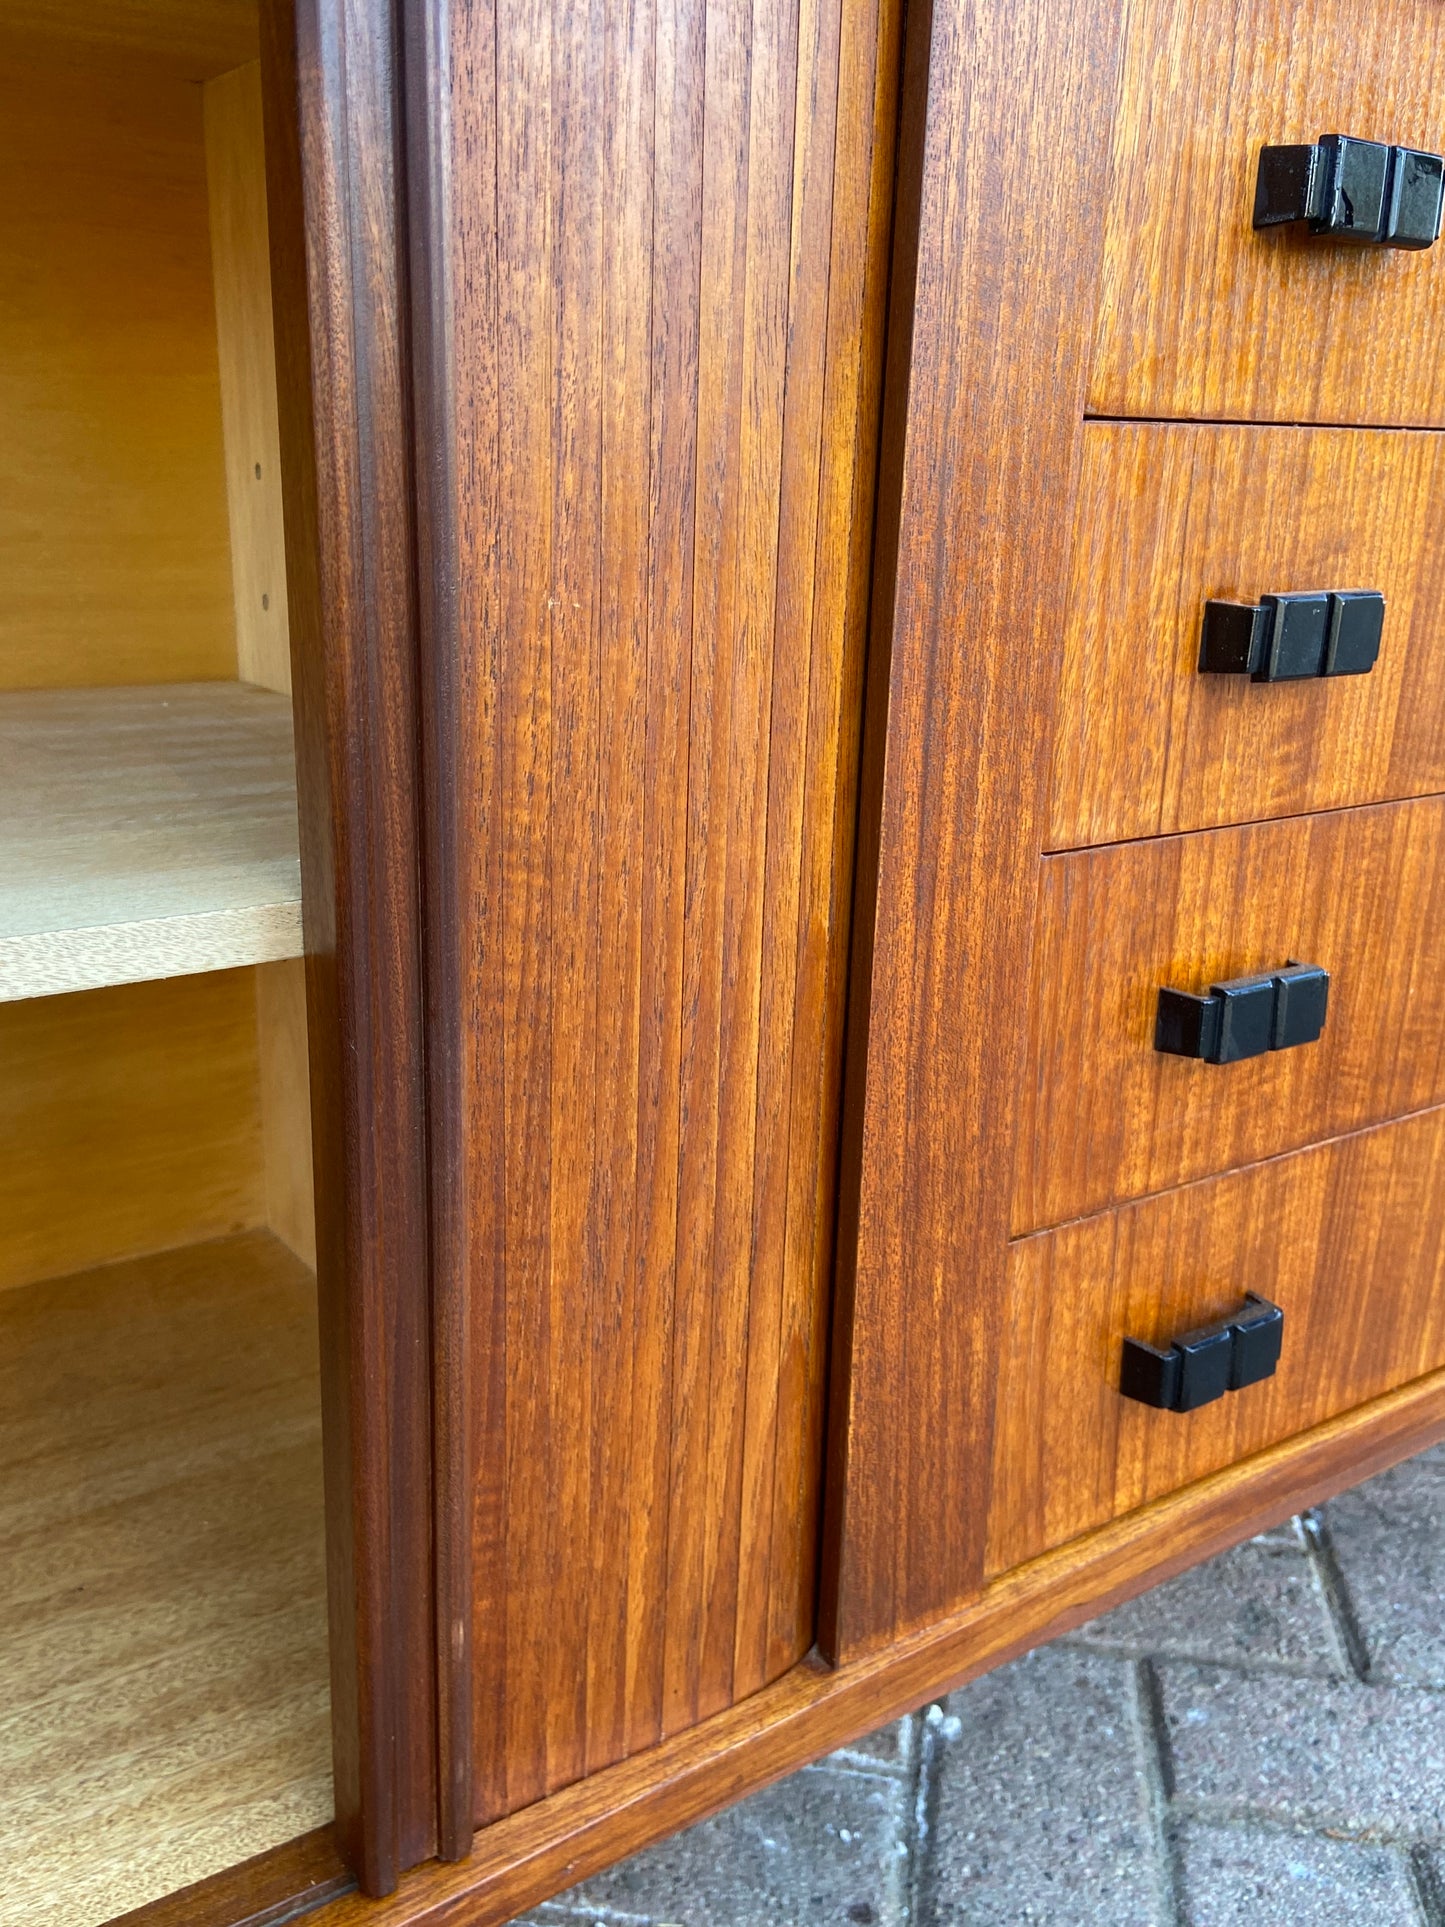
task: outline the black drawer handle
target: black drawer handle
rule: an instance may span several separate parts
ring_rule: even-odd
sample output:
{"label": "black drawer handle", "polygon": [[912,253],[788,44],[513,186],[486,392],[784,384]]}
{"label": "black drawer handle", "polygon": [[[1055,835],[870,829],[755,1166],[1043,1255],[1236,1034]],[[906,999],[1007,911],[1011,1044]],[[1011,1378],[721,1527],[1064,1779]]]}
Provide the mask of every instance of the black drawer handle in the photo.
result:
{"label": "black drawer handle", "polygon": [[1280,970],[1214,984],[1204,996],[1168,987],[1160,988],[1156,1015],[1155,1050],[1221,1065],[1312,1042],[1320,1036],[1326,1019],[1330,978],[1324,969],[1291,961]]}
{"label": "black drawer handle", "polygon": [[1441,231],[1445,160],[1431,152],[1332,134],[1311,145],[1265,146],[1260,153],[1253,220],[1255,230],[1293,223],[1307,223],[1311,232],[1344,242],[1416,250],[1432,246]]}
{"label": "black drawer handle", "polygon": [[1215,600],[1206,601],[1198,667],[1203,673],[1248,674],[1258,683],[1370,673],[1378,657],[1385,610],[1384,597],[1374,590],[1270,594],[1254,605]]}
{"label": "black drawer handle", "polygon": [[1281,1353],[1284,1314],[1281,1308],[1250,1292],[1241,1311],[1226,1320],[1182,1334],[1165,1351],[1131,1337],[1124,1340],[1119,1390],[1123,1396],[1155,1408],[1180,1412],[1192,1410],[1274,1375]]}

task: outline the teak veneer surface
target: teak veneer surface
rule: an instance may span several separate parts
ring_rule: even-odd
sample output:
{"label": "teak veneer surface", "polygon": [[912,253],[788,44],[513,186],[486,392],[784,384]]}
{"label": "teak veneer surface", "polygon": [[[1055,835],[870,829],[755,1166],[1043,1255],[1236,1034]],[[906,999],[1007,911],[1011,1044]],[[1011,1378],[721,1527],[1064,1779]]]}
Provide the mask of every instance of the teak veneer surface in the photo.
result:
{"label": "teak veneer surface", "polygon": [[331,1810],[323,1535],[314,1279],[274,1238],[254,1233],[38,1284],[0,1296],[0,1770],[6,1793],[0,1804],[0,1921],[7,1927],[86,1927],[323,1824]]}
{"label": "teak veneer surface", "polygon": [[[1445,942],[1445,798],[1430,798],[1046,857],[1042,863],[1032,985],[1032,1062],[1024,1087],[1015,1175],[1013,1229],[1021,1234],[1445,1100]],[[1328,1021],[1318,1042],[1219,1067],[1154,1051],[1157,989],[1164,984],[1202,993],[1210,983],[1278,967],[1291,958],[1330,970]]]}
{"label": "teak veneer surface", "polygon": [[1005,1291],[1011,1149],[1027,1044],[1026,996],[1038,858],[1046,824],[1050,720],[1064,616],[1092,310],[1104,221],[1096,175],[1113,108],[1121,7],[1096,0],[941,0],[908,15],[898,228],[917,237],[916,257],[895,262],[880,493],[879,591],[872,637],[860,833],[859,934],[853,969],[820,1642],[830,1657],[853,1658],[945,1613],[982,1584],[993,1385]]}
{"label": "teak veneer surface", "polygon": [[478,1835],[472,1856],[456,1865],[417,1868],[386,1901],[343,1898],[315,1916],[316,1927],[498,1927],[596,1871],[937,1696],[1154,1584],[1429,1445],[1445,1434],[1445,1372],[1439,1373],[1170,1496],[990,1583],[972,1603],[866,1658],[834,1669],[809,1659],[755,1696],[695,1728],[502,1820]]}
{"label": "teak veneer surface", "polygon": [[[1010,1306],[1001,1361],[989,1531],[989,1570],[1002,1572],[1087,1530],[1445,1364],[1445,1109],[1418,1115],[1019,1240],[1010,1253]],[[1122,1398],[1117,1391],[1121,1343],[1126,1334],[1165,1347],[1173,1336],[1236,1310],[1251,1289],[1279,1303],[1285,1311],[1284,1348],[1277,1376],[1187,1415],[1155,1411]]]}
{"label": "teak veneer surface", "polygon": [[487,1821],[692,1723],[776,1678],[812,1646],[842,1013],[873,468],[874,387],[892,161],[891,7],[710,2],[706,6],[455,8],[438,205],[424,270],[438,284],[432,420],[444,493],[422,520],[437,576],[432,662],[434,987],[452,1060],[433,1058],[439,1272],[462,1293],[471,1350],[474,1480],[457,1513],[471,1537],[476,1816]]}
{"label": "teak veneer surface", "polygon": [[[1445,436],[1420,432],[1090,423],[1085,432],[1054,753],[1048,844],[1059,849],[1445,790],[1445,530],[1439,510],[1445,487]],[[1252,602],[1268,592],[1373,587],[1387,598],[1381,655],[1370,675],[1256,686],[1245,676],[1199,674],[1197,666],[1204,605],[1209,598]]]}
{"label": "teak veneer surface", "polygon": [[1251,228],[1258,152],[1266,144],[1306,143],[1333,132],[1445,152],[1445,11],[1433,0],[1243,0],[1243,4],[1181,5],[1178,0],[1134,0],[1129,15],[1111,166],[1100,155],[1093,190],[1109,209],[1089,406],[1098,415],[1445,425],[1445,364],[1437,350],[1445,252],[1344,247],[1279,230],[1258,234]]}
{"label": "teak veneer surface", "polygon": [[268,0],[261,23],[266,179],[297,751],[327,1517],[336,1843],[364,1886],[379,1893],[438,1846],[437,1650],[455,1650],[455,1621],[436,1625],[432,1309],[447,1283],[428,1248],[426,1062],[438,1039],[424,1036],[420,915],[418,646],[408,336],[398,179],[398,22],[387,0]]}

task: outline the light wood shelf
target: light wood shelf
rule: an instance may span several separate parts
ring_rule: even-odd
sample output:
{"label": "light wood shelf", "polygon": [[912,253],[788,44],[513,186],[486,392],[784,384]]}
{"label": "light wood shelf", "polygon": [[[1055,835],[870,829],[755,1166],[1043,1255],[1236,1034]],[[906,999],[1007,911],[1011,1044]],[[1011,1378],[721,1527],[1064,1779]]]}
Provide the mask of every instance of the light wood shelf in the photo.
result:
{"label": "light wood shelf", "polygon": [[302,952],[300,882],[291,709],[287,697],[231,682],[0,693],[0,1002],[280,960]]}
{"label": "light wood shelf", "polygon": [[332,1815],[321,1447],[314,1277],[275,1237],[252,1232],[0,1293],[0,1784],[8,1790],[0,1805],[0,1927],[88,1927],[326,1823]]}

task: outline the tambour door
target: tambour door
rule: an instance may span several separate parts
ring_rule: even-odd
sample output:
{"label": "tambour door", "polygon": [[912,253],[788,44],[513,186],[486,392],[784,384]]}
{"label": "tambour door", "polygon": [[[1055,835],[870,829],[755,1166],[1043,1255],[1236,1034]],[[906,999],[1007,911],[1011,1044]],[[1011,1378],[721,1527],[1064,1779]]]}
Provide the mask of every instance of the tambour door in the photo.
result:
{"label": "tambour door", "polygon": [[795,1664],[813,1645],[842,1024],[891,153],[879,130],[893,108],[886,22],[871,5],[454,5],[425,54],[426,175],[412,237],[414,283],[426,291],[418,327],[434,1284],[439,1324],[443,1745],[456,1770],[444,1837],[511,1811],[739,1701]]}

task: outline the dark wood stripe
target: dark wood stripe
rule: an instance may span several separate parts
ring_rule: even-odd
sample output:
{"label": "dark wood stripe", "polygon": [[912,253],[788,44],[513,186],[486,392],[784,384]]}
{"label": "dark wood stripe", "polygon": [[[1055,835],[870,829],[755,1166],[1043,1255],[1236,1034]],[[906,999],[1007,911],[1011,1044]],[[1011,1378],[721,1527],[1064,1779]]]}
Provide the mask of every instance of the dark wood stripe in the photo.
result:
{"label": "dark wood stripe", "polygon": [[445,0],[420,0],[404,10],[408,227],[418,556],[418,614],[422,715],[427,1055],[433,1406],[439,1854],[449,1860],[469,1852],[473,1831],[470,1296],[473,1283],[467,1240],[468,1203],[460,1131],[463,1096],[462,996],[466,965],[457,845],[458,675],[462,654],[457,595],[455,396],[451,178],[452,9]]}
{"label": "dark wood stripe", "polygon": [[367,1891],[382,1892],[437,1844],[429,1326],[418,816],[418,707],[406,313],[397,198],[397,45],[391,0],[267,0],[262,23],[268,179],[296,718],[315,1153],[338,1840]]}
{"label": "dark wood stripe", "polygon": [[129,1912],[112,1923],[112,1927],[278,1927],[355,1890],[355,1879],[341,1854],[333,1829],[327,1826],[266,1852],[221,1873]]}

